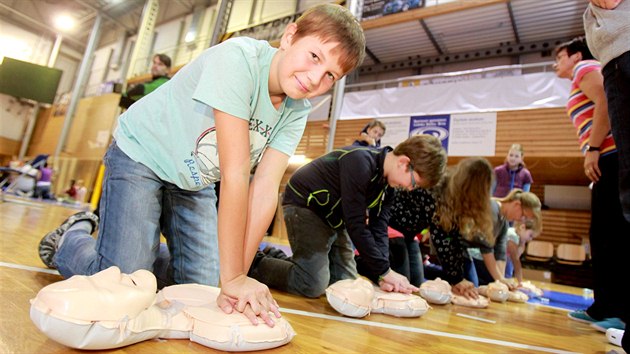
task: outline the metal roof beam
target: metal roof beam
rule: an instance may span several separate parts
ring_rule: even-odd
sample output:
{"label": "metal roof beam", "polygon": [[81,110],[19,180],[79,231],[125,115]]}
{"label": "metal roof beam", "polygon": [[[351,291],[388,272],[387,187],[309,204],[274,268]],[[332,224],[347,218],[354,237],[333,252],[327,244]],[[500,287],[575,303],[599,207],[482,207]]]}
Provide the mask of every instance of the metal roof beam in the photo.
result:
{"label": "metal roof beam", "polygon": [[422,27],[436,50],[440,55],[444,54],[444,52],[430,29],[426,23],[424,19],[420,19],[419,21]]}
{"label": "metal roof beam", "polygon": [[512,6],[511,1],[509,1],[506,3],[509,15],[512,28],[515,39],[515,44],[520,44],[520,38],[518,29],[516,23],[514,13]]}
{"label": "metal roof beam", "polygon": [[120,26],[126,30],[132,33],[137,33],[138,28],[133,28],[128,26],[115,18],[109,15],[107,12],[103,11],[91,3],[84,0],[73,0],[76,2],[87,8],[88,8],[94,11],[102,16],[108,20],[113,22]]}
{"label": "metal roof beam", "polygon": [[550,51],[558,45],[570,39],[571,38],[559,38],[526,43],[515,44],[497,47],[457,53],[451,53],[428,57],[424,57],[393,62],[363,66],[358,69],[359,74],[371,74],[394,70],[411,69],[416,69],[424,67],[461,62],[465,62],[496,57],[506,57],[539,52]]}
{"label": "metal roof beam", "polygon": [[366,46],[365,51],[367,56],[373,61],[377,64],[381,64],[381,62],[379,58]]}

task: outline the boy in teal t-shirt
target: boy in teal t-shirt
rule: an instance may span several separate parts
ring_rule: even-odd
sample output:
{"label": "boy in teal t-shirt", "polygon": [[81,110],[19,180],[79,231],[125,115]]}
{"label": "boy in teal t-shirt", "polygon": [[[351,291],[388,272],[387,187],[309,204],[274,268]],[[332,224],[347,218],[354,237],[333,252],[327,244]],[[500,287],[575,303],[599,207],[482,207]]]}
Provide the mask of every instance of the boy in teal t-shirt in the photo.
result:
{"label": "boy in teal t-shirt", "polygon": [[[328,92],[336,81],[359,65],[364,56],[365,39],[360,25],[348,10],[339,5],[323,4],[309,9],[294,23],[288,25],[276,50],[266,42],[245,38],[236,38],[210,48],[178,72],[172,79],[132,106],[121,117],[111,145],[105,157],[106,172],[103,187],[100,219],[88,211],[73,215],[58,228],[45,236],[40,243],[40,256],[46,265],[57,268],[64,277],[80,274],[90,275],[115,265],[125,273],[146,269],[154,271],[160,281],[182,283],[197,283],[222,287],[217,303],[225,312],[242,311],[254,324],[258,315],[271,327],[274,323],[268,312],[279,316],[278,307],[266,286],[247,276],[247,271],[275,211],[280,182],[288,162],[301,138],[310,106],[308,99]],[[163,277],[160,250],[160,232],[166,237],[170,256],[167,276]],[[221,201],[217,215],[214,182],[221,180]],[[95,242],[90,234],[98,225],[100,232]],[[256,170],[250,184],[250,172],[254,166]]]}

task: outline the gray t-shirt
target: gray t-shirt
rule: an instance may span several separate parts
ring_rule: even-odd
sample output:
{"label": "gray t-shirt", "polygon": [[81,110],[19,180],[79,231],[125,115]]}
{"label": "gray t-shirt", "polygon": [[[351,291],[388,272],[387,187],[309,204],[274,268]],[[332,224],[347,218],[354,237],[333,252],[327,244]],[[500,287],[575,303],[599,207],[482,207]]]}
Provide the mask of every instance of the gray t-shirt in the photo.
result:
{"label": "gray t-shirt", "polygon": [[630,50],[630,0],[623,0],[614,10],[606,10],[589,3],[589,4],[583,16],[584,27],[588,46],[592,54],[599,60],[603,69],[608,62]]}

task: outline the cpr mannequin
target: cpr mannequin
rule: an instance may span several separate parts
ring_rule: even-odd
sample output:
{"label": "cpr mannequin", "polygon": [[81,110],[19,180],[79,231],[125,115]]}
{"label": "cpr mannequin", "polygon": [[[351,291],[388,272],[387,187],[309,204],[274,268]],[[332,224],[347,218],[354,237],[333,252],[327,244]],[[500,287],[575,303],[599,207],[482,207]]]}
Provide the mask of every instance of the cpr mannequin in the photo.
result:
{"label": "cpr mannequin", "polygon": [[478,288],[479,294],[480,294],[489,298],[493,301],[502,303],[508,300],[509,294],[509,290],[506,284],[504,284],[498,281],[496,281],[487,285],[483,285]]}
{"label": "cpr mannequin", "polygon": [[509,301],[523,303],[529,300],[528,296],[524,293],[520,291],[510,291],[507,286],[508,285],[498,281],[496,281],[487,285],[480,286],[478,289],[480,294],[485,296],[496,302],[502,302]]}
{"label": "cpr mannequin", "polygon": [[480,296],[476,299],[469,299],[465,297],[452,294],[451,287],[449,283],[443,280],[438,277],[434,280],[428,280],[421,284],[420,289],[420,295],[430,303],[437,304],[443,304],[452,303],[456,305],[478,308],[484,308],[488,306],[488,301],[485,297]]}
{"label": "cpr mannequin", "polygon": [[326,296],[329,303],[334,309],[344,315],[351,317],[363,317],[371,313],[380,313],[400,317],[419,317],[428,311],[429,307],[425,300],[415,295],[390,292],[386,292],[379,289],[372,285],[369,281],[362,278],[348,279],[339,281],[329,286],[326,290]]}
{"label": "cpr mannequin", "polygon": [[517,290],[522,292],[529,296],[527,297],[533,298],[542,297],[544,293],[543,290],[537,287],[529,281],[524,281],[518,286]]}
{"label": "cpr mannequin", "polygon": [[276,319],[276,325],[272,328],[262,322],[257,326],[252,325],[246,317],[239,313],[227,315],[216,306],[216,298],[221,290],[213,287],[194,284],[177,285],[166,287],[156,295],[156,280],[151,272],[140,270],[130,274],[122,274],[117,267],[111,267],[91,276],[76,276],[44,287],[31,302],[30,316],[36,327],[53,340],[70,347],[80,349],[106,349],[117,348],[155,338],[174,339],[187,339],[214,349],[229,351],[247,351],[274,348],[288,343],[295,334],[289,323],[282,318]]}
{"label": "cpr mannequin", "polygon": [[445,304],[450,303],[453,295],[451,291],[451,287],[449,283],[445,281],[438,277],[434,280],[428,280],[421,284],[420,289],[420,295],[426,300],[430,303],[435,304]]}

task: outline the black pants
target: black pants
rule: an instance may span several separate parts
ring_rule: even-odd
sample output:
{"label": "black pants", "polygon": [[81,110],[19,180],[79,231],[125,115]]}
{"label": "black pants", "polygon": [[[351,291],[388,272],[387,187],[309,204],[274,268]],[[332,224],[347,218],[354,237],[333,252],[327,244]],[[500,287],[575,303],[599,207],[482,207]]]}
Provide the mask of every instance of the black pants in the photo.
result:
{"label": "black pants", "polygon": [[618,168],[618,155],[614,153],[599,158],[599,165],[602,175],[599,181],[593,185],[591,209],[592,213],[590,229],[590,242],[592,255],[594,291],[594,304],[586,310],[590,316],[599,320],[612,317],[617,317],[627,321],[628,305],[627,297],[622,289],[626,277],[630,268],[630,258],[628,254],[630,250],[630,223],[624,218],[619,197]]}

